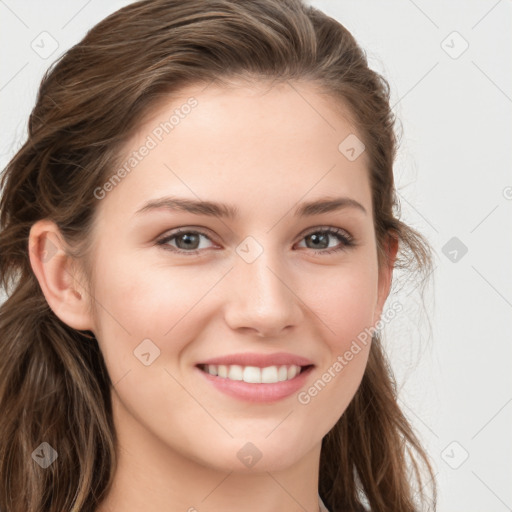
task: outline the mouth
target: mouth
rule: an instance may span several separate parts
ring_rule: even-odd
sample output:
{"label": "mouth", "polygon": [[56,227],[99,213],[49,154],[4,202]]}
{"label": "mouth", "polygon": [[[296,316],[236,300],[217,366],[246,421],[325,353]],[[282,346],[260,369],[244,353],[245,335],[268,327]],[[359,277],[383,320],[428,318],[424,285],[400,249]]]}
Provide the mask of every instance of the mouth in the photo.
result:
{"label": "mouth", "polygon": [[274,384],[295,379],[299,376],[310,371],[314,366],[313,364],[301,366],[297,365],[278,365],[261,367],[255,366],[229,365],[207,364],[199,364],[195,366],[203,372],[211,376],[230,381],[242,381],[249,384]]}
{"label": "mouth", "polygon": [[197,373],[204,378],[207,384],[233,399],[250,403],[269,404],[277,403],[281,400],[291,397],[307,384],[308,377],[314,369],[314,364],[301,366],[297,365],[266,366],[262,367],[252,366],[209,364],[202,363],[195,366]]}

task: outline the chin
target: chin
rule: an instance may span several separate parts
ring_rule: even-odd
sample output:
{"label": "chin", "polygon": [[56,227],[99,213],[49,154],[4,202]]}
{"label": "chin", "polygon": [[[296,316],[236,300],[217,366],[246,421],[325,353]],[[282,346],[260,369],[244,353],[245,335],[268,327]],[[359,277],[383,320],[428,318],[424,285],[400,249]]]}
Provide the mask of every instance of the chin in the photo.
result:
{"label": "chin", "polygon": [[295,447],[291,446],[285,451],[277,451],[268,443],[255,441],[255,442],[237,440],[235,450],[231,447],[227,447],[219,453],[214,453],[212,459],[202,461],[203,464],[217,470],[242,474],[254,474],[270,472],[278,472],[284,470],[297,463],[300,457]]}

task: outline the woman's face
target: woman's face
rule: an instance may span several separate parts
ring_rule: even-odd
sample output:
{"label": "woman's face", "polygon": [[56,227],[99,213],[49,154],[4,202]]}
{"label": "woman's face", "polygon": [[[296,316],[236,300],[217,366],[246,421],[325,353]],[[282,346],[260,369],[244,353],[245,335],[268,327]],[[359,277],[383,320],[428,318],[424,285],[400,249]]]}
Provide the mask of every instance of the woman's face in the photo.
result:
{"label": "woman's face", "polygon": [[[359,350],[351,349],[359,334],[377,323],[388,291],[389,273],[379,275],[366,154],[358,144],[355,131],[330,100],[316,92],[312,85],[241,86],[230,88],[215,86],[187,88],[162,107],[138,131],[126,147],[125,170],[99,190],[95,230],[94,327],[112,382],[116,428],[128,436],[151,438],[153,446],[207,466],[227,470],[277,470],[290,466],[312,451],[342,415],[359,386],[366,364],[370,344],[358,343]],[[210,370],[222,375],[208,375],[197,366],[216,358],[231,358]],[[285,366],[295,364],[310,368],[288,381],[295,371]],[[271,383],[242,382],[235,379],[258,379],[262,376]],[[264,360],[242,359],[249,354],[269,357]],[[325,206],[311,206],[318,201],[332,201]],[[173,207],[171,199],[187,206]]]}

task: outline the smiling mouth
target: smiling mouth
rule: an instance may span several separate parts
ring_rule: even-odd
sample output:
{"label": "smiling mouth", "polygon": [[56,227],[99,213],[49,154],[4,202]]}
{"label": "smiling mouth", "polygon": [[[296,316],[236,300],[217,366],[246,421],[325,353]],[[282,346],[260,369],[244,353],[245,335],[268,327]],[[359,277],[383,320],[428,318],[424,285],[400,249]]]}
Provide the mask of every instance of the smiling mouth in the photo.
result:
{"label": "smiling mouth", "polygon": [[196,366],[202,371],[216,377],[234,381],[241,381],[253,384],[272,384],[291,380],[313,367],[314,365],[301,366],[295,365],[280,365],[263,367],[234,365],[214,365],[200,364]]}

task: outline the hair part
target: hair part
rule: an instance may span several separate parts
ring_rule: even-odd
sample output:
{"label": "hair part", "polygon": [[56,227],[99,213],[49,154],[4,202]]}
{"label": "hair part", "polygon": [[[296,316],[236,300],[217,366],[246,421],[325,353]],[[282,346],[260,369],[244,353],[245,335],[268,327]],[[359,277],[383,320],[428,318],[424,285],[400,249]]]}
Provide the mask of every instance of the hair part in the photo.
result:
{"label": "hair part", "polygon": [[[337,21],[298,0],[145,0],[125,6],[99,23],[50,67],[43,77],[28,125],[28,138],[4,170],[1,181],[0,218],[0,283],[9,297],[0,307],[0,410],[0,509],[9,512],[94,511],[110,489],[117,461],[110,393],[112,384],[93,332],[76,331],[59,320],[49,307],[33,273],[27,251],[30,227],[40,219],[49,219],[56,223],[66,242],[69,256],[81,265],[83,284],[89,291],[92,312],[94,292],[93,237],[98,201],[92,192],[103,185],[120,163],[126,143],[151,111],[189,85],[244,79],[275,82],[307,82],[316,85],[346,111],[366,147],[379,266],[387,264],[385,248],[391,237],[399,241],[399,254],[395,266],[426,279],[432,266],[430,248],[423,236],[398,219],[394,211],[398,206],[393,177],[393,164],[397,148],[387,80],[369,68],[366,56],[348,30]],[[396,387],[377,334],[373,336],[367,367],[360,386],[344,414],[323,440],[320,463],[319,492],[329,511],[363,510],[364,503],[381,512],[411,512],[417,509],[416,498],[423,495],[420,465],[434,483],[433,472],[426,454],[397,403]],[[30,456],[43,440],[58,448],[58,460],[43,471]],[[411,463],[415,479],[407,477]]]}

